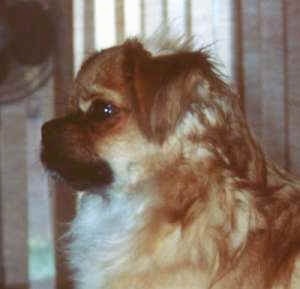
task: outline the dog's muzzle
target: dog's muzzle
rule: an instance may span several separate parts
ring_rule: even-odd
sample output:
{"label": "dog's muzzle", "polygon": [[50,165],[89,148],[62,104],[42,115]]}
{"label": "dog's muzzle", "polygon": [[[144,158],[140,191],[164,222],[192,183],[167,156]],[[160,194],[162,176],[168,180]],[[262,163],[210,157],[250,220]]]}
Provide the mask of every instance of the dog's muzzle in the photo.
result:
{"label": "dog's muzzle", "polygon": [[46,169],[51,173],[49,174],[65,181],[76,190],[82,190],[102,188],[113,182],[113,174],[111,169],[107,162],[99,158],[93,151],[88,136],[84,122],[73,116],[67,116],[69,117],[55,119],[44,124],[42,128],[41,160]]}

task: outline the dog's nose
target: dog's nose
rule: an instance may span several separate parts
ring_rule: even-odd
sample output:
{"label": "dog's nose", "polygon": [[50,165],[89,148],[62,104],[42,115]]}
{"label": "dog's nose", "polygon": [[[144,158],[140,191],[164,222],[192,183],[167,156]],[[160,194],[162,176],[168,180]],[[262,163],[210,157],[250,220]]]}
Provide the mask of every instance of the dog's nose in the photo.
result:
{"label": "dog's nose", "polygon": [[42,140],[44,140],[47,136],[50,130],[51,124],[50,122],[45,122],[47,123],[44,123],[41,130],[42,132]]}
{"label": "dog's nose", "polygon": [[57,120],[53,120],[46,122],[42,127],[42,144],[45,145],[49,145],[54,144],[57,142],[62,131],[62,126],[61,126],[59,121]]}
{"label": "dog's nose", "polygon": [[45,123],[44,123],[42,127],[42,138],[43,142],[46,138],[48,138],[49,135],[53,129],[53,126],[52,121],[50,121]]}

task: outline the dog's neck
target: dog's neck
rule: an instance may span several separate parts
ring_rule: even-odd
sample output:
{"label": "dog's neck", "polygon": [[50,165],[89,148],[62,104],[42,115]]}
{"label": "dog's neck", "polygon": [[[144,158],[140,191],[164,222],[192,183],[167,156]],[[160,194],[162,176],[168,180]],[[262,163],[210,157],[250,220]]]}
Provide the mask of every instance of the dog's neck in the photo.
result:
{"label": "dog's neck", "polygon": [[109,276],[118,272],[130,256],[132,239],[133,234],[143,226],[143,221],[142,216],[147,204],[147,200],[139,197],[129,197],[120,193],[108,199],[105,199],[99,195],[85,195],[81,198],[79,211],[72,224],[69,234],[71,241],[68,249],[70,265],[74,272],[74,276],[77,281],[76,285],[78,289],[92,288],[102,288]]}
{"label": "dog's neck", "polygon": [[[209,167],[203,167],[204,163],[194,161],[191,167],[191,161],[180,157],[176,162],[166,165],[150,178],[126,187],[112,186],[109,191],[109,199],[104,199],[96,195],[87,196],[83,198],[80,211],[72,226],[71,234],[74,239],[70,247],[71,264],[76,273],[79,289],[105,288],[105,284],[113,277],[126,285],[126,280],[121,276],[144,275],[154,266],[158,270],[169,270],[180,263],[185,263],[189,266],[201,267],[198,282],[205,288],[223,278],[222,284],[227,281],[230,287],[237,274],[241,278],[254,278],[244,275],[249,269],[256,276],[253,288],[258,284],[271,281],[263,280],[262,276],[270,274],[260,272],[272,267],[265,263],[261,269],[252,267],[258,266],[259,257],[254,261],[251,252],[259,252],[263,255],[268,248],[266,244],[270,244],[268,224],[263,211],[257,208],[258,195],[255,186],[241,189],[240,180],[225,170],[212,170],[209,175]],[[285,252],[278,242],[273,241],[273,250],[283,250],[281,256]],[[269,168],[270,179],[277,172]],[[274,267],[268,271],[275,271],[278,261],[274,260]],[[252,261],[242,262],[243,267],[236,265],[243,259]],[[268,203],[268,209],[273,211],[273,203]]]}

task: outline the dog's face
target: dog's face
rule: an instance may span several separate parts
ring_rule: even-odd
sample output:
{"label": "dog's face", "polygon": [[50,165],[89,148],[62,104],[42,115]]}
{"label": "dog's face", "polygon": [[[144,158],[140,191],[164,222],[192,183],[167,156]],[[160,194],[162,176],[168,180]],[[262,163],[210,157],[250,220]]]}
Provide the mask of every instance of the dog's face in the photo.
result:
{"label": "dog's face", "polygon": [[[41,157],[42,161],[51,174],[64,180],[77,190],[87,190],[100,191],[114,183],[122,184],[135,181],[140,168],[145,168],[147,160],[154,151],[155,145],[148,142],[139,129],[135,116],[132,100],[128,97],[129,91],[125,78],[125,47],[116,47],[94,55],[83,65],[75,84],[75,95],[72,100],[76,103],[70,114],[65,117],[46,122],[42,129],[42,148]],[[139,44],[137,50],[143,51]]]}
{"label": "dog's face", "polygon": [[[66,181],[77,190],[92,190],[101,191],[113,184],[128,187],[136,185],[145,179],[153,177],[157,174],[162,175],[165,168],[175,163],[178,158],[202,159],[216,162],[234,166],[243,174],[249,174],[251,152],[245,143],[243,155],[235,156],[235,145],[243,149],[242,139],[245,133],[235,133],[234,128],[240,129],[238,125],[232,126],[235,116],[232,112],[238,101],[229,93],[226,86],[213,71],[213,67],[204,52],[181,52],[160,56],[152,56],[138,41],[128,41],[122,45],[105,50],[90,57],[83,65],[75,81],[75,94],[73,98],[74,107],[72,113],[63,118],[52,120],[44,125],[42,131],[42,161],[48,170]],[[234,139],[238,134],[240,139]]]}

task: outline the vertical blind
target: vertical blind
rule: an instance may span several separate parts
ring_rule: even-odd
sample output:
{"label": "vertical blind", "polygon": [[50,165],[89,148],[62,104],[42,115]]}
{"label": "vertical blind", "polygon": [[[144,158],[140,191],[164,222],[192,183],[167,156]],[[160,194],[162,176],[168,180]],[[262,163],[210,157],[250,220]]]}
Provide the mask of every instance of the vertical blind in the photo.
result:
{"label": "vertical blind", "polygon": [[[180,0],[127,0],[105,1],[94,0],[87,3],[83,0],[74,0],[74,51],[75,73],[79,69],[81,62],[95,49],[100,50],[122,42],[125,38],[132,37],[138,37],[142,39],[147,39],[156,34],[164,33],[165,36],[171,38],[188,38],[192,37],[195,47],[209,46],[216,59],[223,64],[223,69],[226,74],[231,75],[232,71],[233,59],[232,51],[233,47],[232,18],[233,17],[232,0],[214,1]],[[91,28],[91,19],[94,19],[94,27],[90,31],[88,39],[86,35],[87,27]],[[86,41],[94,44],[94,48],[90,45],[86,49]],[[89,12],[84,16],[84,10]],[[89,39],[94,36],[93,42]],[[88,22],[84,21],[84,18],[88,20]]]}
{"label": "vertical blind", "polygon": [[278,1],[267,0],[263,1],[242,0],[238,13],[241,17],[240,28],[241,58],[239,64],[242,68],[238,70],[243,74],[243,91],[246,111],[252,128],[268,155],[272,159],[295,174],[300,174],[300,92],[299,88],[300,64],[300,47],[298,36],[300,29],[300,22],[299,18],[300,4],[298,0]]}

